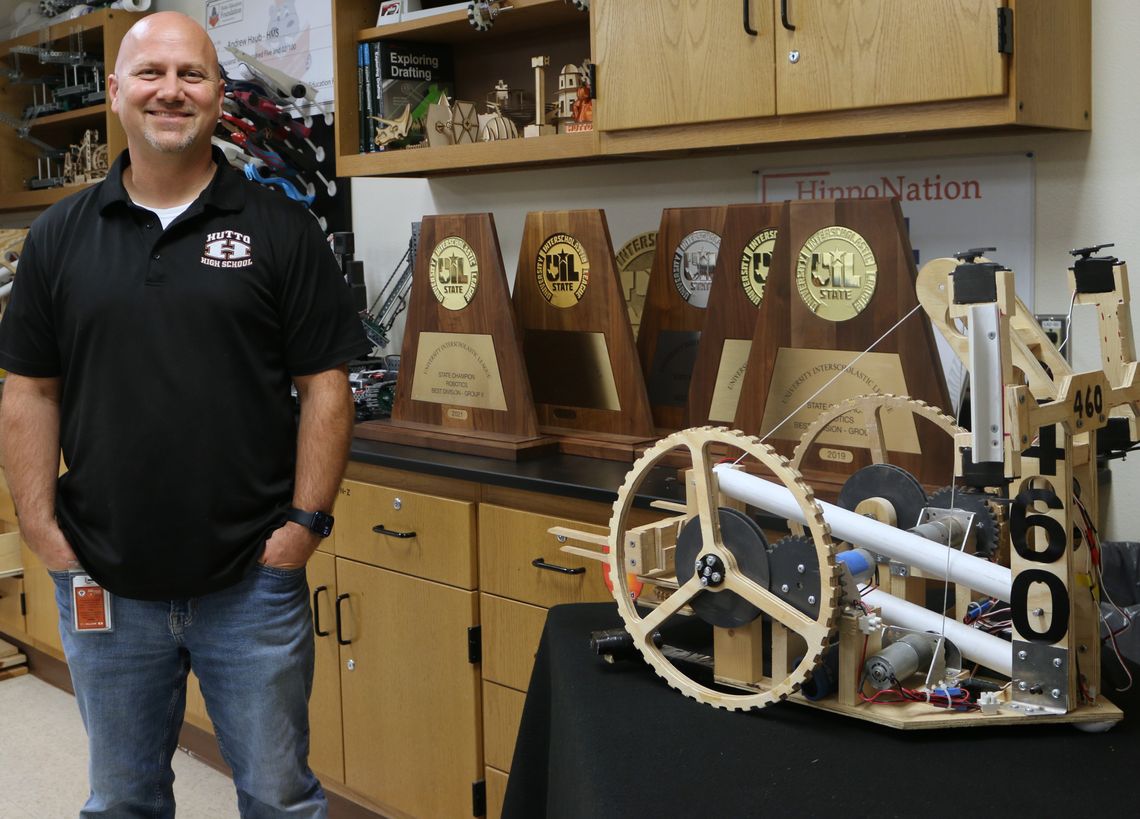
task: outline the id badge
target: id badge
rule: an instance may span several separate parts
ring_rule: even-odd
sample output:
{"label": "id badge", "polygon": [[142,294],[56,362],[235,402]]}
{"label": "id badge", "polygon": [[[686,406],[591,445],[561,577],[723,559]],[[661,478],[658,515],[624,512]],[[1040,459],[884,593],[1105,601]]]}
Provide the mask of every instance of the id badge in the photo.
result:
{"label": "id badge", "polygon": [[80,572],[71,575],[71,584],[73,625],[76,633],[112,632],[111,595],[91,579],[89,575]]}

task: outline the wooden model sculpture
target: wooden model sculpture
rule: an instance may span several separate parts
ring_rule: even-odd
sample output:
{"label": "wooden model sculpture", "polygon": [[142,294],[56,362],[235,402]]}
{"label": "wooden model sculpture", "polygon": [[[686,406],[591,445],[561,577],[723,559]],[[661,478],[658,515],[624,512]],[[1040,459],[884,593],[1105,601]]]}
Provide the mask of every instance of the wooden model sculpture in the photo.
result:
{"label": "wooden model sculpture", "polygon": [[[1140,387],[1129,321],[1128,277],[1123,262],[1087,247],[1069,271],[1075,302],[1098,307],[1104,369],[1074,374],[1013,292],[1013,273],[971,251],[958,259],[933,260],[920,272],[916,289],[923,308],[971,372],[973,433],[925,406],[913,409],[933,417],[955,444],[954,479],[949,493],[907,510],[864,480],[858,504],[848,509],[818,501],[794,465],[820,429],[852,407],[837,407],[806,432],[791,462],[757,438],[721,428],[684,429],[660,441],[635,463],[618,493],[607,536],[560,530],[556,533],[609,549],[607,554],[569,544],[564,550],[608,562],[614,595],[629,640],[661,677],[690,698],[725,709],[754,709],[787,699],[902,729],[1038,722],[1072,722],[1097,731],[1123,718],[1102,692],[1096,461],[1098,432],[1113,424],[1133,442]],[[687,504],[656,503],[671,516],[642,526],[630,526],[634,496],[654,465],[679,451],[688,456]],[[859,397],[873,462],[885,451],[881,410],[911,402],[904,397]],[[758,510],[766,526],[800,533],[770,537],[745,506]],[[700,641],[688,640],[689,627],[707,623]],[[897,581],[922,578],[919,595]],[[714,463],[728,449],[734,461]]]}

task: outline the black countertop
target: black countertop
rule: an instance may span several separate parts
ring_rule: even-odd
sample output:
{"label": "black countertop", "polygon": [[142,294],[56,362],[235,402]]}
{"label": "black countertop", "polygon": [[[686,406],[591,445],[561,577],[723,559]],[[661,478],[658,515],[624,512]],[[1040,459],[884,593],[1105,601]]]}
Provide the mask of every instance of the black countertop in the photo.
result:
{"label": "black countertop", "polygon": [[[353,461],[413,472],[612,504],[632,465],[626,463],[561,454],[520,461],[510,461],[355,438],[350,455]],[[656,466],[647,474],[635,497],[634,506],[646,507],[655,499],[684,503],[684,483],[676,478],[676,470]]]}

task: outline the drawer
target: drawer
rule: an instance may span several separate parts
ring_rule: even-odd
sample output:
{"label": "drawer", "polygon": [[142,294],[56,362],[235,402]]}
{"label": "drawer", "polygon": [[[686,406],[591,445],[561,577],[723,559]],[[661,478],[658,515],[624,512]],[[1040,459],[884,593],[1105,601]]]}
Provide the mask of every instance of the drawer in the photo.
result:
{"label": "drawer", "polygon": [[482,674],[484,679],[522,691],[527,690],[535,656],[546,619],[547,609],[481,593],[480,597],[482,633]]}
{"label": "drawer", "polygon": [[25,637],[26,626],[23,599],[24,586],[22,577],[0,578],[0,632],[16,637]]}
{"label": "drawer", "polygon": [[336,507],[335,550],[337,556],[471,590],[477,587],[475,548],[475,503],[394,489],[360,481],[344,480]]}
{"label": "drawer", "polygon": [[502,812],[508,780],[508,774],[490,767],[485,767],[486,793],[486,819],[500,819]]}
{"label": "drawer", "polygon": [[486,764],[506,772],[510,770],[516,740],[526,697],[525,693],[484,680],[483,694],[484,760]]}
{"label": "drawer", "polygon": [[[613,597],[602,580],[605,563],[560,552],[561,543],[547,531],[553,526],[563,526],[603,534],[607,531],[605,527],[483,503],[479,505],[479,557],[480,589],[492,594],[545,607],[566,603],[610,601]],[[533,565],[537,557],[546,563],[568,569],[586,569],[582,574],[570,574]]]}

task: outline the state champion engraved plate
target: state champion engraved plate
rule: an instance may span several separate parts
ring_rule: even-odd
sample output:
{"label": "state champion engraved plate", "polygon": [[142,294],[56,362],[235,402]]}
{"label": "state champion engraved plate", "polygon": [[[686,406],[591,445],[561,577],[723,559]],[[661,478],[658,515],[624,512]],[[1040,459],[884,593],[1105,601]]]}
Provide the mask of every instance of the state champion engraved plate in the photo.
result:
{"label": "state champion engraved plate", "polygon": [[870,246],[859,233],[843,226],[830,226],[820,230],[810,236],[800,250],[796,270],[797,287],[802,300],[814,314],[826,320],[838,322],[854,318],[866,308],[874,293],[877,273],[877,264]]}
{"label": "state champion engraved plate", "polygon": [[456,311],[464,309],[472,300],[477,288],[479,270],[476,256],[472,248],[459,236],[450,236],[443,239],[432,252],[429,264],[429,279],[432,292],[438,301],[448,310]]}
{"label": "state champion engraved plate", "polygon": [[778,232],[775,228],[767,228],[754,236],[745,247],[742,256],[740,268],[740,278],[744,291],[754,306],[759,306],[763,298],[765,285],[772,261],[772,256]]}
{"label": "state champion engraved plate", "polygon": [[674,252],[673,263],[673,281],[678,292],[685,301],[692,306],[703,309],[707,306],[720,243],[720,236],[708,230],[696,230],[684,237]]}
{"label": "state champion engraved plate", "polygon": [[577,305],[586,291],[589,275],[589,261],[585,249],[575,237],[565,233],[555,233],[541,245],[536,261],[536,275],[540,293],[550,305],[560,308],[570,308]]}

